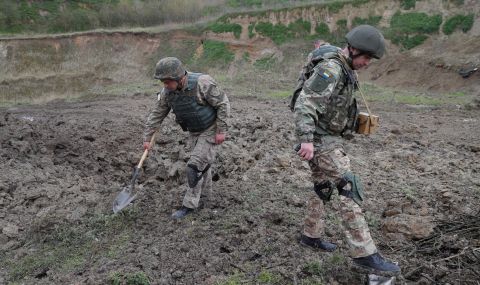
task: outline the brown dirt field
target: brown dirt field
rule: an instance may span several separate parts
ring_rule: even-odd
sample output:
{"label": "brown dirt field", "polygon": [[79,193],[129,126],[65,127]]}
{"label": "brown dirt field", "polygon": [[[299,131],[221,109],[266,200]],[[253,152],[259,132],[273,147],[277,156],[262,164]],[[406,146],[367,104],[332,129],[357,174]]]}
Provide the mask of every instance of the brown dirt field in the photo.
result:
{"label": "brown dirt field", "polygon": [[[185,186],[183,172],[187,155],[184,150],[186,136],[170,117],[164,122],[159,142],[145,164],[140,181],[141,195],[134,205],[118,215],[113,215],[111,209],[113,198],[130,177],[132,169],[141,155],[141,135],[145,118],[155,99],[151,96],[140,95],[88,100],[73,103],[55,102],[37,106],[22,106],[0,110],[0,245],[0,283],[27,284],[112,284],[116,277],[143,271],[154,284],[361,284],[363,276],[352,271],[334,203],[327,216],[327,237],[340,245],[335,253],[316,252],[298,244],[307,196],[312,194],[308,168],[291,150],[294,142],[292,115],[285,100],[231,96],[232,118],[228,139],[219,149],[215,171],[214,193],[195,214],[179,222],[173,221],[169,216],[181,204]],[[478,217],[480,202],[480,159],[479,110],[444,106],[418,106],[378,103],[371,107],[381,118],[381,130],[369,137],[358,136],[345,144],[355,172],[360,175],[367,191],[367,199],[363,207],[375,241],[384,256],[399,262],[402,269],[401,284],[478,284],[480,243]],[[421,226],[431,226],[430,238],[417,239],[387,226],[396,218],[417,222]],[[472,219],[470,227],[460,227]]]}

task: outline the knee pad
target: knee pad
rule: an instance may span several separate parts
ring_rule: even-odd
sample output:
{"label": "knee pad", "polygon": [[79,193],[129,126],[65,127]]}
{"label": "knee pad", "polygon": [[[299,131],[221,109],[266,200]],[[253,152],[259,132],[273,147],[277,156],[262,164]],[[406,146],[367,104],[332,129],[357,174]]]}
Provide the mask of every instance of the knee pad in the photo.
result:
{"label": "knee pad", "polygon": [[203,171],[198,170],[197,166],[190,164],[188,164],[186,170],[187,181],[190,188],[194,188],[198,183],[206,172],[207,172],[210,167],[210,165],[207,165]]}
{"label": "knee pad", "polygon": [[330,201],[332,193],[333,193],[334,185],[329,181],[323,181],[325,182],[315,183],[314,186],[314,190],[315,192],[321,200],[325,202]]}
{"label": "knee pad", "polygon": [[[352,199],[360,206],[364,199],[364,193],[363,186],[358,176],[353,174],[352,172],[346,172],[341,179],[337,184],[337,188],[339,192],[339,194]],[[344,189],[345,186],[350,183],[352,189],[348,190]]]}

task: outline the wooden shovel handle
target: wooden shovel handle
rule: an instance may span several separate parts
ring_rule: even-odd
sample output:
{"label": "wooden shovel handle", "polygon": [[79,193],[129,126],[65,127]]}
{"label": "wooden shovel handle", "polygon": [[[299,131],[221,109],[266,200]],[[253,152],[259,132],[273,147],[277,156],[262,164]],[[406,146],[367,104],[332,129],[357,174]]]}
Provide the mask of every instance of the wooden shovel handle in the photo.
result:
{"label": "wooden shovel handle", "polygon": [[[137,166],[137,169],[140,169],[142,167],[143,163],[147,156],[149,151],[148,147],[144,152],[140,160],[140,161]],[[155,140],[155,133],[154,133],[151,138],[149,146],[151,148],[153,147]]]}

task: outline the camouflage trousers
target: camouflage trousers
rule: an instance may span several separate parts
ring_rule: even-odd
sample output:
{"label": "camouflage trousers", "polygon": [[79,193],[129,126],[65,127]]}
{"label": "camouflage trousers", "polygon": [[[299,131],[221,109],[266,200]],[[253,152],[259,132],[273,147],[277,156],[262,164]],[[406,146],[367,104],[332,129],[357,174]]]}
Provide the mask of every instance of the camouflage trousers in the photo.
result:
{"label": "camouflage trousers", "polygon": [[[334,198],[339,198],[339,212],[344,228],[344,234],[350,249],[350,254],[352,258],[363,257],[378,252],[371,236],[369,229],[361,209],[352,199],[340,195]],[[338,146],[327,150],[315,147],[314,158],[309,162],[312,173],[312,178],[314,183],[329,181],[334,182],[336,185],[340,180],[345,172],[350,171],[350,161],[343,148]],[[307,204],[307,213],[304,222],[304,234],[309,237],[314,238],[323,238],[325,225],[324,220],[325,205],[321,199],[316,195],[312,195]]]}
{"label": "camouflage trousers", "polygon": [[[200,133],[190,133],[189,143],[191,153],[187,165],[195,165],[199,170],[203,170],[214,162],[216,153],[215,137],[216,131],[216,124],[205,131]],[[190,188],[186,182],[187,188],[183,201],[183,206],[194,209],[198,207],[202,192],[207,195],[211,195],[212,189],[212,183],[211,166],[203,175],[203,176],[194,188]]]}

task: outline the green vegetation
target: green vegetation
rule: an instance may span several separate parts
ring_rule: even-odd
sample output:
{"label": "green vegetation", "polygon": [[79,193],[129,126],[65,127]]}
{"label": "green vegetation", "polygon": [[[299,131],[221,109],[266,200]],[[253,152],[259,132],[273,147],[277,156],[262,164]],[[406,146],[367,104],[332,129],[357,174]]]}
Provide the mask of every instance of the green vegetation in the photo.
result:
{"label": "green vegetation", "polygon": [[379,23],[382,18],[382,16],[368,16],[370,17],[366,18],[355,17],[352,22],[352,27],[355,27],[361,25],[366,24],[374,26],[378,26]]}
{"label": "green vegetation", "polygon": [[456,105],[465,106],[471,103],[473,99],[473,96],[468,96],[462,92],[457,92],[448,94],[436,95],[417,93],[406,91],[399,91],[387,88],[382,88],[378,86],[366,84],[362,84],[363,91],[366,95],[367,101],[379,101],[394,104],[425,105],[429,106],[450,105]]}
{"label": "green vegetation", "polygon": [[316,34],[320,36],[331,36],[329,28],[327,24],[322,22],[317,25],[315,29]]}
{"label": "green vegetation", "polygon": [[238,24],[234,23],[215,22],[215,23],[210,24],[207,28],[207,30],[211,30],[215,33],[221,33],[232,32],[237,39],[241,37],[240,36],[242,31],[242,26]]}
{"label": "green vegetation", "polygon": [[310,275],[322,276],[324,273],[324,271],[321,264],[317,261],[314,261],[307,263],[302,269],[303,272]]}
{"label": "green vegetation", "polygon": [[261,284],[276,284],[280,282],[281,280],[281,276],[278,275],[270,272],[267,270],[262,270],[259,275],[258,278],[258,282]]}
{"label": "green vegetation", "polygon": [[390,24],[390,28],[385,31],[385,36],[391,40],[395,44],[400,45],[406,49],[410,49],[423,43],[428,38],[427,34],[437,33],[442,22],[442,15],[437,15],[429,16],[424,13],[420,13],[416,12],[403,14],[397,11],[392,18]]}
{"label": "green vegetation", "polygon": [[292,95],[292,91],[278,90],[280,91],[272,91],[272,92],[268,94],[268,96],[273,98],[284,99]]}
{"label": "green vegetation", "polygon": [[413,9],[411,8],[415,8],[416,2],[416,0],[401,0],[401,4],[400,5],[403,9],[408,10]]}
{"label": "green vegetation", "polygon": [[201,65],[205,65],[226,66],[234,60],[234,53],[230,51],[225,43],[223,42],[211,40],[206,40],[203,44],[203,53],[196,63]]}
{"label": "green vegetation", "polygon": [[[53,270],[62,273],[66,273],[83,267],[86,262],[96,262],[92,259],[92,254],[98,259],[105,255],[101,249],[106,245],[117,248],[109,253],[113,256],[117,256],[130,238],[130,232],[139,214],[133,209],[129,209],[121,215],[96,215],[88,217],[85,223],[78,225],[64,224],[60,225],[56,222],[54,217],[41,219],[35,223],[31,230],[32,239],[38,241],[37,244],[41,244],[41,248],[36,248],[20,258],[10,257],[3,258],[0,262],[0,266],[6,268],[8,273],[7,280],[14,282],[47,270]],[[128,283],[131,284],[146,284],[144,283]]]}
{"label": "green vegetation", "polygon": [[20,0],[22,1],[0,1],[0,33],[10,34],[15,33],[59,33],[75,31],[81,31],[100,28],[111,28],[124,26],[139,27],[158,25],[173,21],[180,22],[192,22],[200,19],[204,7],[199,1],[191,0],[176,1],[172,0],[158,1],[148,0],[144,1],[116,0],[108,0],[104,1],[94,0],[62,1],[64,0],[36,1]]}
{"label": "green vegetation", "polygon": [[[254,25],[251,29],[253,34],[253,29],[258,33],[263,36],[271,38],[274,42],[278,45],[282,44],[291,39],[298,37],[304,37],[310,34],[311,24],[312,23],[299,19],[292,23],[287,26],[283,24],[273,24],[269,22],[259,22]],[[250,26],[249,28],[249,35],[250,33]]]}
{"label": "green vegetation", "polygon": [[397,11],[392,18],[390,23],[392,30],[393,28],[396,32],[409,33],[422,33],[431,34],[437,32],[442,22],[442,16],[438,15],[428,16],[427,14],[418,12],[407,13],[403,14]]}
{"label": "green vegetation", "polygon": [[328,3],[326,6],[328,10],[332,13],[337,13],[347,4],[344,2],[339,1],[337,2]]}
{"label": "green vegetation", "polygon": [[256,60],[254,63],[254,67],[255,67],[261,70],[271,70],[277,62],[277,60],[273,55]]}
{"label": "green vegetation", "polygon": [[456,29],[461,29],[464,33],[469,31],[472,27],[474,22],[474,17],[473,13],[468,15],[456,15],[449,18],[448,18],[443,26],[443,33],[449,35],[453,33]]}

